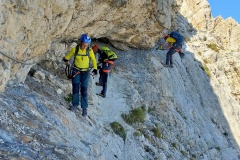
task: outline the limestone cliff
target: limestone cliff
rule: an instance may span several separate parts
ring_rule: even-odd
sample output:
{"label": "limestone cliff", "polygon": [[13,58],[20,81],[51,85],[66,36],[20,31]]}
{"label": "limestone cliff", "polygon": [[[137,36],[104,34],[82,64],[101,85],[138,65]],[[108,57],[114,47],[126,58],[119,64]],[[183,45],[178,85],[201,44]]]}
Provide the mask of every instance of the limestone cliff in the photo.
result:
{"label": "limestone cliff", "polygon": [[[0,135],[0,159],[7,159],[97,159],[109,160],[116,159],[126,160],[133,159],[143,160],[148,159],[203,159],[226,159],[235,160],[240,159],[240,134],[239,130],[240,112],[240,89],[239,25],[231,18],[225,20],[220,17],[213,19],[211,15],[211,10],[207,1],[195,0],[103,0],[40,0],[36,1],[26,0],[1,0],[0,5],[0,92],[0,120],[1,124]],[[71,91],[71,83],[64,77],[64,65],[61,60],[81,33],[87,33],[94,38],[106,37],[115,46],[122,46],[129,51],[120,51],[112,48],[119,56],[114,73],[110,77],[108,95],[106,99],[101,99],[94,94],[101,90],[94,85],[96,80],[91,78],[89,89],[89,117],[85,118],[68,110],[69,105],[64,99]],[[156,44],[161,35],[177,28],[185,37],[186,41],[185,50],[185,57],[181,60],[178,54],[174,54],[174,65],[172,69],[163,67],[166,51],[155,51]],[[130,113],[132,109],[144,108],[145,119],[142,123],[129,124],[125,121],[122,115]],[[110,125],[114,121],[122,125],[125,130],[125,138],[115,134]],[[95,41],[98,45],[109,45],[100,43]]]}
{"label": "limestone cliff", "polygon": [[[74,0],[36,1],[25,1],[17,0],[13,1],[3,0],[0,7],[1,12],[0,21],[1,22],[0,35],[1,52],[11,57],[23,62],[35,62],[39,60],[42,55],[46,54],[47,50],[51,50],[51,45],[57,42],[71,40],[78,38],[81,33],[87,33],[93,37],[97,38],[102,37],[106,37],[111,40],[117,41],[128,44],[130,46],[148,48],[154,45],[154,44],[159,37],[159,35],[164,28],[170,28],[171,24],[172,5],[173,1],[167,2],[164,1],[154,2],[146,0],[144,1],[109,1],[82,1]],[[6,83],[16,75],[18,80],[23,81],[31,66],[27,67],[18,63],[16,64],[11,60],[2,55],[1,56],[1,74],[5,74],[1,81],[0,90],[2,91]]]}
{"label": "limestone cliff", "polygon": [[211,30],[213,33],[211,34],[215,35],[216,39],[216,43],[220,46],[226,50],[229,50],[233,52],[240,51],[239,43],[238,43],[240,40],[240,33],[239,35],[240,26],[234,19],[230,18],[229,18],[225,20],[220,16],[215,19],[214,19]]}
{"label": "limestone cliff", "polygon": [[[165,68],[162,64],[165,60],[166,51],[146,50],[131,49],[125,52],[112,49],[118,53],[119,58],[116,62],[114,73],[109,77],[107,98],[96,97],[95,93],[99,93],[102,89],[94,84],[98,78],[91,78],[89,89],[89,117],[85,118],[81,117],[81,111],[74,113],[68,110],[69,106],[64,99],[71,91],[71,82],[64,77],[63,65],[53,59],[58,59],[59,54],[64,55],[64,52],[59,53],[56,48],[61,47],[64,51],[64,43],[54,46],[56,52],[47,53],[48,58],[32,68],[32,72],[27,78],[24,84],[9,83],[4,93],[0,94],[1,118],[0,143],[1,141],[0,155],[2,159],[24,158],[29,159],[87,159],[100,159],[107,160],[118,159],[122,160],[135,159],[143,160],[148,159],[158,159],[162,160],[175,159],[223,159],[236,160],[240,158],[239,143],[239,117],[240,109],[239,104],[231,94],[232,89],[228,84],[228,78],[222,73],[226,71],[220,67],[223,60],[219,57],[216,64],[211,62],[214,54],[209,48],[204,52],[213,54],[195,55],[190,51],[185,51],[185,57],[181,60],[178,54],[174,54],[174,68]],[[128,124],[121,115],[128,114],[134,109],[144,107],[144,121],[133,124]],[[114,122],[119,123],[125,131],[115,133],[110,124]],[[187,49],[194,50],[194,45],[190,44]],[[205,56],[210,60],[205,62]],[[229,65],[226,61],[224,65]]]}
{"label": "limestone cliff", "polygon": [[[194,34],[196,30],[213,30],[216,34],[217,41],[220,46],[234,50],[239,49],[238,45],[239,39],[239,25],[231,21],[226,21],[217,19],[215,20],[211,19],[211,11],[207,1],[195,1],[197,0],[185,1],[180,0],[164,1],[160,0],[156,1],[119,0],[113,1],[68,1],[64,0],[52,1],[25,1],[17,0],[13,1],[3,0],[0,7],[1,11],[0,22],[1,22],[0,35],[1,52],[8,56],[23,62],[35,63],[49,50],[54,43],[61,41],[71,41],[76,38],[82,33],[88,33],[94,38],[106,37],[113,42],[120,42],[132,47],[148,48],[153,47],[156,42],[161,35],[168,30],[179,29],[185,36],[187,40]],[[17,78],[17,80],[24,81],[25,77],[31,66],[24,66],[11,60],[5,56],[1,55],[1,75],[3,75],[0,86],[0,90],[3,91],[5,85],[10,79]],[[227,34],[221,31],[227,29]]]}

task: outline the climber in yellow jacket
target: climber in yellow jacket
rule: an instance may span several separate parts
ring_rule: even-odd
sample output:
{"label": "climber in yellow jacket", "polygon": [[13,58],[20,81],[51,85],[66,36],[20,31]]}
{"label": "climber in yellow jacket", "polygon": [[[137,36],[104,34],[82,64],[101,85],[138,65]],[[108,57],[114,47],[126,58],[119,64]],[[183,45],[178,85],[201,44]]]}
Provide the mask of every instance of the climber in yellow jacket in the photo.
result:
{"label": "climber in yellow jacket", "polygon": [[172,57],[175,52],[178,52],[181,58],[185,57],[184,56],[184,54],[181,49],[182,49],[182,46],[184,42],[184,38],[178,31],[174,31],[169,34],[165,34],[163,38],[164,38],[165,42],[156,49],[160,49],[162,50],[164,46],[167,42],[168,44],[167,48],[164,48],[165,49],[169,49],[168,53],[167,51],[166,59],[166,63],[164,65],[165,67],[169,67],[172,68],[173,66],[173,64]]}
{"label": "climber in yellow jacket", "polygon": [[166,33],[163,37],[165,41],[164,43],[159,46],[160,47],[156,49],[163,49],[164,46],[168,43],[167,47],[165,48],[167,49],[171,48],[174,42],[175,44],[176,40],[168,35]]}
{"label": "climber in yellow jacket", "polygon": [[73,55],[74,57],[74,62],[71,79],[72,77],[72,105],[69,109],[73,111],[78,108],[79,102],[79,97],[80,85],[81,87],[81,100],[82,116],[87,116],[88,98],[88,94],[87,90],[89,81],[90,73],[90,68],[89,70],[90,64],[90,58],[92,61],[93,67],[92,76],[97,75],[97,64],[95,56],[93,51],[89,46],[91,42],[91,38],[86,35],[88,34],[85,34],[81,35],[78,41],[79,41],[80,45],[78,45],[70,50],[70,51],[63,59],[64,63],[68,63],[68,62]]}

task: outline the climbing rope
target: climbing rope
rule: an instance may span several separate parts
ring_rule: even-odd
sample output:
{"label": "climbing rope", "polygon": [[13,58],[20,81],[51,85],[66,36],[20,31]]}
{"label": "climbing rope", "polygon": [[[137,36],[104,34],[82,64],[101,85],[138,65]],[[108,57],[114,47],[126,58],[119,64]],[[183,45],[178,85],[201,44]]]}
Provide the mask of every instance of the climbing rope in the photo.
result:
{"label": "climbing rope", "polygon": [[24,65],[31,65],[35,64],[35,62],[31,63],[28,63],[20,61],[9,56],[1,52],[0,53],[1,54],[7,57],[12,60]]}

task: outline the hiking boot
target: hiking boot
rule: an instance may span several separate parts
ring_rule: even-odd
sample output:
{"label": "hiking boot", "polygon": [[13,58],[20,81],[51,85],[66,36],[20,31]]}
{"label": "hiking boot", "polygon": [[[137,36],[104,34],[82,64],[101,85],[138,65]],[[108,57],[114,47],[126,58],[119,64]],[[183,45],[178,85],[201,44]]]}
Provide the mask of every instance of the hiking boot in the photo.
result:
{"label": "hiking boot", "polygon": [[77,106],[70,106],[69,110],[75,112],[77,110]]}
{"label": "hiking boot", "polygon": [[97,86],[101,86],[103,85],[97,82],[95,83]]}
{"label": "hiking boot", "polygon": [[169,67],[171,65],[165,64],[162,65],[165,67]]}
{"label": "hiking boot", "polygon": [[173,68],[173,65],[171,64],[169,65],[165,64],[162,66],[166,67]]}
{"label": "hiking boot", "polygon": [[185,54],[183,52],[179,52],[180,58],[184,58]]}
{"label": "hiking boot", "polygon": [[101,93],[97,93],[99,94],[95,94],[101,97],[105,98],[106,96]]}
{"label": "hiking boot", "polygon": [[83,117],[87,116],[87,109],[82,109],[82,115]]}

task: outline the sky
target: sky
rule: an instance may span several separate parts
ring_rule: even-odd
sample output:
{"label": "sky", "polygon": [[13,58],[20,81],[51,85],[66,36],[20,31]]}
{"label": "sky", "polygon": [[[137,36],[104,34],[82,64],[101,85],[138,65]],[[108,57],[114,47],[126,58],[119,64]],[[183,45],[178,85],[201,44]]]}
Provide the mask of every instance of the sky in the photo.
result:
{"label": "sky", "polygon": [[239,8],[240,4],[240,0],[208,0],[209,3],[211,7],[212,13],[212,15],[214,18],[220,15],[225,19],[229,17],[231,17],[237,21],[240,25],[240,10]]}

